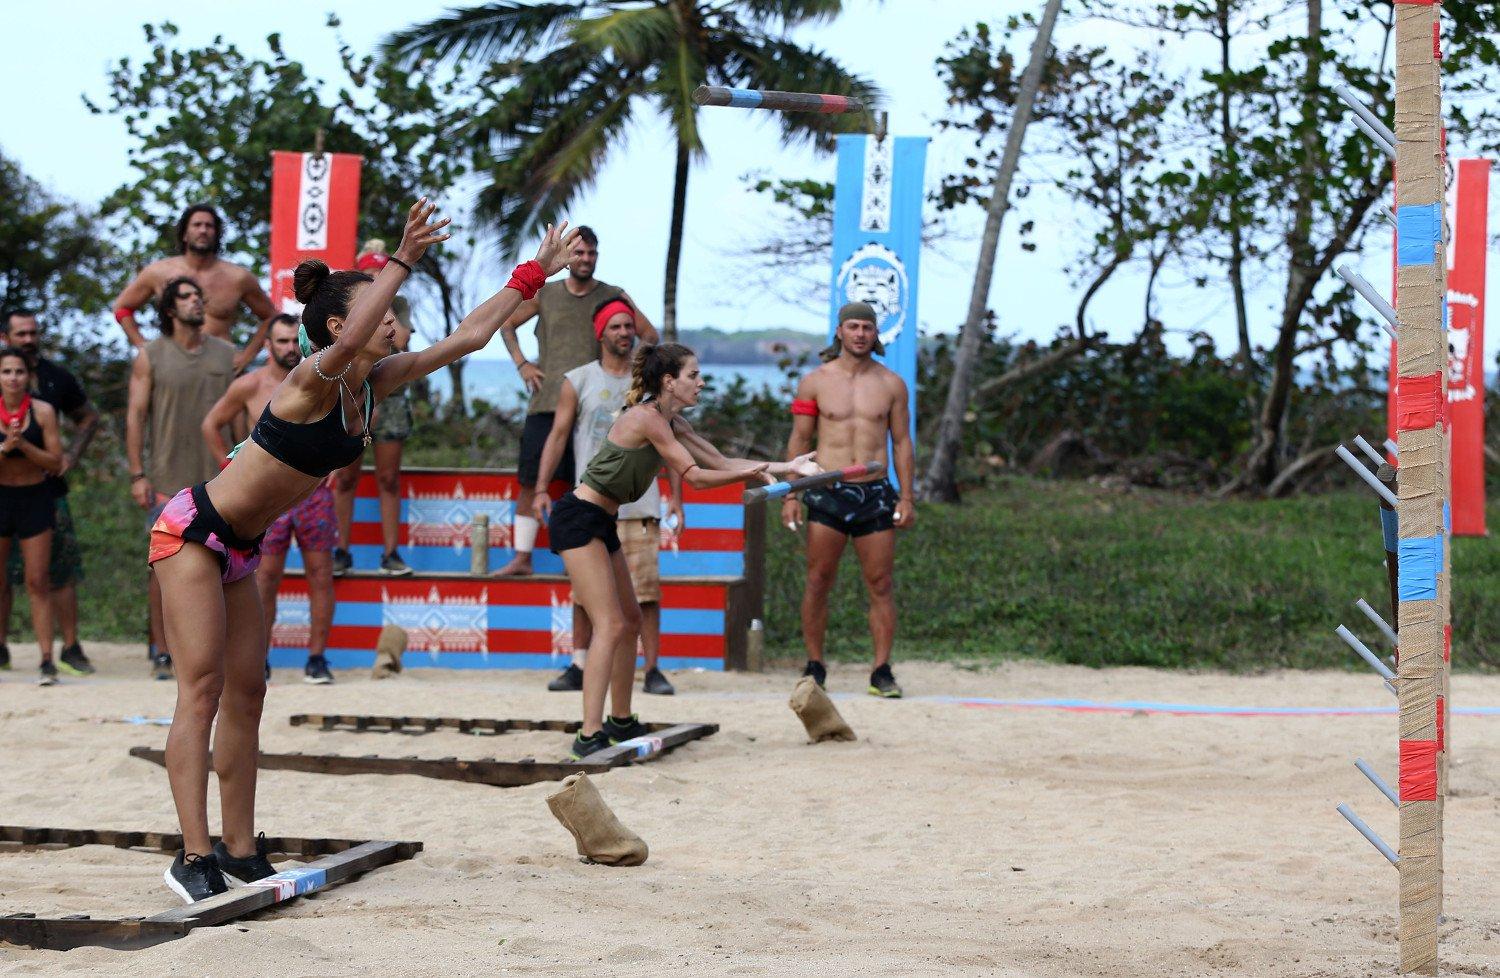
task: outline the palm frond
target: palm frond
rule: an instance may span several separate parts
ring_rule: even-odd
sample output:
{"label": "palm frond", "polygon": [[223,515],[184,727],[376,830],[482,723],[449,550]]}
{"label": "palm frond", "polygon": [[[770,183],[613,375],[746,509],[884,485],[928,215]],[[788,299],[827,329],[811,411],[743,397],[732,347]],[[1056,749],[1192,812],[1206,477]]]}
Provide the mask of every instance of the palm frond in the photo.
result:
{"label": "palm frond", "polygon": [[644,66],[659,61],[670,52],[679,39],[679,27],[671,8],[663,5],[621,9],[603,15],[577,21],[569,30],[573,43],[585,45],[599,53],[609,52],[626,65]]}
{"label": "palm frond", "polygon": [[754,22],[762,28],[789,27],[807,23],[827,22],[842,13],[843,0],[737,0],[733,5],[735,12],[747,21]]}
{"label": "palm frond", "polygon": [[538,47],[550,46],[572,24],[585,14],[589,6],[587,0],[569,3],[528,3],[521,0],[496,0],[476,7],[465,9],[450,9],[443,15],[390,34],[382,44],[383,57],[407,65],[430,50],[439,60],[471,58],[480,61],[515,58]]}

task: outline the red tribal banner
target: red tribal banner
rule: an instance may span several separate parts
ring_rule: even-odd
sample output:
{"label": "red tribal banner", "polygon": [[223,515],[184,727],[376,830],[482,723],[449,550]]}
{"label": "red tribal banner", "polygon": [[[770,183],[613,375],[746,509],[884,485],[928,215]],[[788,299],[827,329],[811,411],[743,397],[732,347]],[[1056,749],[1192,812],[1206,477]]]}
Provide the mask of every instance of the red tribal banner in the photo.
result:
{"label": "red tribal banner", "polygon": [[[1458,160],[1448,210],[1453,235],[1447,252],[1449,263],[1446,311],[1449,326],[1448,395],[1447,423],[1451,440],[1451,522],[1453,535],[1486,536],[1484,465],[1484,323],[1488,233],[1487,223],[1491,161],[1480,159]],[[1389,435],[1394,439],[1398,425],[1394,369],[1389,404]]]}
{"label": "red tribal banner", "polygon": [[274,152],[273,156],[270,257],[272,302],[279,311],[296,314],[302,309],[293,296],[292,279],[298,262],[317,257],[336,270],[353,268],[357,242],[357,224],[362,159],[356,154]]}

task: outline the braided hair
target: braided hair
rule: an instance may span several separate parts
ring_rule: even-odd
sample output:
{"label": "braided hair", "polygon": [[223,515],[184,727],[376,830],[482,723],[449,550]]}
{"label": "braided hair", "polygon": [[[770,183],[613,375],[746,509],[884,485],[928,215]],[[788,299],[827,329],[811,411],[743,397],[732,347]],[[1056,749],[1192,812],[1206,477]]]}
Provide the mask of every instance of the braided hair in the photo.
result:
{"label": "braided hair", "polygon": [[626,406],[629,407],[660,396],[663,380],[668,377],[676,377],[687,361],[696,355],[691,349],[681,344],[667,343],[658,345],[642,344],[635,354],[632,364],[632,382],[625,399]]}

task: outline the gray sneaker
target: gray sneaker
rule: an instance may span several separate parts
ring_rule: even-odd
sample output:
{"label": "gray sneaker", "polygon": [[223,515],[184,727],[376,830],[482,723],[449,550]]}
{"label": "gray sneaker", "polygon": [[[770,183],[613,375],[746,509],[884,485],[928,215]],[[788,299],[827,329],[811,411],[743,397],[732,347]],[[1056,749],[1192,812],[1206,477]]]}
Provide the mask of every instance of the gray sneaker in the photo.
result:
{"label": "gray sneaker", "polygon": [[57,684],[58,680],[58,669],[51,658],[43,660],[40,664],[37,685],[42,686],[51,686]]}
{"label": "gray sneaker", "polygon": [[413,571],[400,556],[398,550],[392,550],[383,556],[380,563],[381,573],[392,576],[402,576],[411,575]]}
{"label": "gray sneaker", "polygon": [[646,672],[643,682],[643,692],[655,695],[675,695],[675,689],[671,683],[659,669],[653,668]]}
{"label": "gray sneaker", "polygon": [[332,575],[341,577],[353,568],[352,557],[348,550],[336,547],[333,551],[332,562]]}

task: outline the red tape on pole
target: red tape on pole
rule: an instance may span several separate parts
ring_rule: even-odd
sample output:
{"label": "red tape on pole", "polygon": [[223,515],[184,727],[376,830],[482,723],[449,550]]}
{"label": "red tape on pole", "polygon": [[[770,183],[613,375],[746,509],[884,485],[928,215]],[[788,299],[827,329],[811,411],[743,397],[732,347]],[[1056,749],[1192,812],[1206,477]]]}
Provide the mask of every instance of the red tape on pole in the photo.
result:
{"label": "red tape on pole", "polygon": [[1444,738],[1446,709],[1444,696],[1436,696],[1436,718],[1437,740],[1437,748],[1440,752],[1445,750],[1445,736]]}
{"label": "red tape on pole", "polygon": [[1437,755],[1439,748],[1438,741],[1415,741],[1403,740],[1398,743],[1400,752],[1399,801],[1435,801],[1437,796]]}
{"label": "red tape on pole", "polygon": [[1444,422],[1442,378],[1441,372],[1415,377],[1399,377],[1396,400],[1396,426],[1398,431],[1426,430]]}

